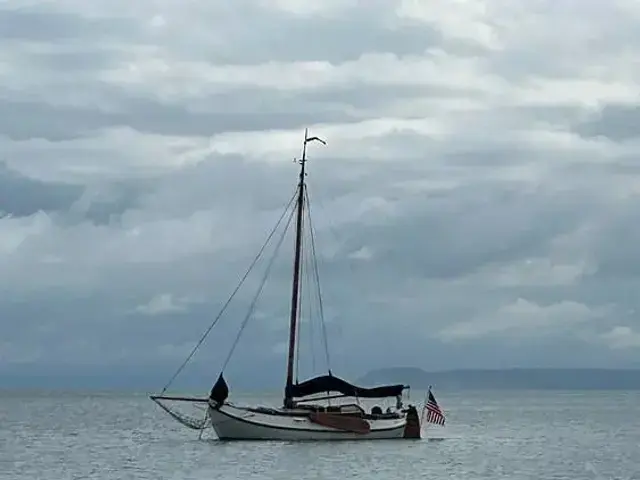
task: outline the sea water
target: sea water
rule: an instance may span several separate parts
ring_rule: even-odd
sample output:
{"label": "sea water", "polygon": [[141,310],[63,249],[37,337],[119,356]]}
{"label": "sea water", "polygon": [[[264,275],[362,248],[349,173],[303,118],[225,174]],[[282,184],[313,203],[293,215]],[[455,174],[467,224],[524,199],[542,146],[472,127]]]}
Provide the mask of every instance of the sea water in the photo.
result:
{"label": "sea water", "polygon": [[[253,442],[219,442],[209,431],[199,440],[198,432],[187,429],[170,418],[143,394],[32,392],[0,392],[0,479],[154,479],[297,479],[465,479],[529,479],[533,480],[640,479],[640,392],[580,391],[436,391],[436,396],[447,417],[446,427],[427,426],[424,440],[319,443]],[[264,405],[265,398],[252,400]],[[415,391],[413,400],[421,401]],[[278,395],[272,399],[277,405]]]}

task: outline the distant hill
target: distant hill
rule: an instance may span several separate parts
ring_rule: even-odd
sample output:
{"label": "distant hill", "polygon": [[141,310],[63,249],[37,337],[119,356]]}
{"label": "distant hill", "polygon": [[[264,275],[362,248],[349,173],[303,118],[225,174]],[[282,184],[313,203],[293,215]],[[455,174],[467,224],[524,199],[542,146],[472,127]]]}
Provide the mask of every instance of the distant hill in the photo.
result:
{"label": "distant hill", "polygon": [[368,386],[379,384],[404,383],[416,389],[426,389],[431,385],[439,388],[462,389],[533,389],[578,390],[612,389],[619,390],[640,390],[640,370],[588,369],[549,369],[457,370],[429,372],[413,367],[397,367],[371,371],[357,381],[359,385]]}

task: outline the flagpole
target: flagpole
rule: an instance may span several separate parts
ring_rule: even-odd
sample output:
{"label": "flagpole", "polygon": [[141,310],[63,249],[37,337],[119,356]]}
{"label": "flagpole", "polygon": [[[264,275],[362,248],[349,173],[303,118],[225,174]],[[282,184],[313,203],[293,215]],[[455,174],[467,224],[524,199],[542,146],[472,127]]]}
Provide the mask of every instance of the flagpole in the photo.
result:
{"label": "flagpole", "polygon": [[425,414],[427,410],[427,404],[429,396],[430,393],[432,389],[432,385],[429,385],[427,395],[424,400],[423,405],[421,416],[421,420],[420,425],[421,423],[421,428],[426,428],[426,424],[429,423],[425,421]]}

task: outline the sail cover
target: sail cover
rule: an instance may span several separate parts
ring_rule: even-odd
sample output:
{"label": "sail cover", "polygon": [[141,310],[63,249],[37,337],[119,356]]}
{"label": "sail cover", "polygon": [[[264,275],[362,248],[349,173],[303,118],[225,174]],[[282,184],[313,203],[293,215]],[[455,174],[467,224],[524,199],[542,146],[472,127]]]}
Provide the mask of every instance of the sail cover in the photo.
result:
{"label": "sail cover", "polygon": [[371,398],[377,398],[394,397],[402,394],[403,390],[407,387],[401,384],[366,388],[355,386],[340,378],[330,375],[326,375],[313,378],[303,382],[292,385],[288,388],[287,395],[292,398],[300,398],[324,392],[338,392],[346,396],[352,397]]}

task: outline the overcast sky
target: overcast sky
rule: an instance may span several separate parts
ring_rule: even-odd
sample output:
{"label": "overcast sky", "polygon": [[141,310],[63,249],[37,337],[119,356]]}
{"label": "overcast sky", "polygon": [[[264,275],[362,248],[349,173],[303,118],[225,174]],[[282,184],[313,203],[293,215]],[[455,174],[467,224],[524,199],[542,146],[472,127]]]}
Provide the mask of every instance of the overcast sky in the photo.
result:
{"label": "overcast sky", "polygon": [[[149,374],[167,380],[226,300],[293,193],[304,127],[328,142],[311,148],[308,178],[333,371],[351,378],[377,367],[409,365],[431,370],[463,367],[564,366],[639,367],[640,209],[640,107],[640,6],[636,0],[458,0],[446,3],[417,0],[235,0],[231,1],[11,0],[0,3],[0,369],[2,375]],[[283,383],[292,242],[287,239],[274,274],[230,364],[246,382],[252,372]],[[206,387],[218,371],[261,275],[260,270],[198,355]],[[303,377],[327,368],[318,342],[312,343],[308,321],[302,331]]]}

